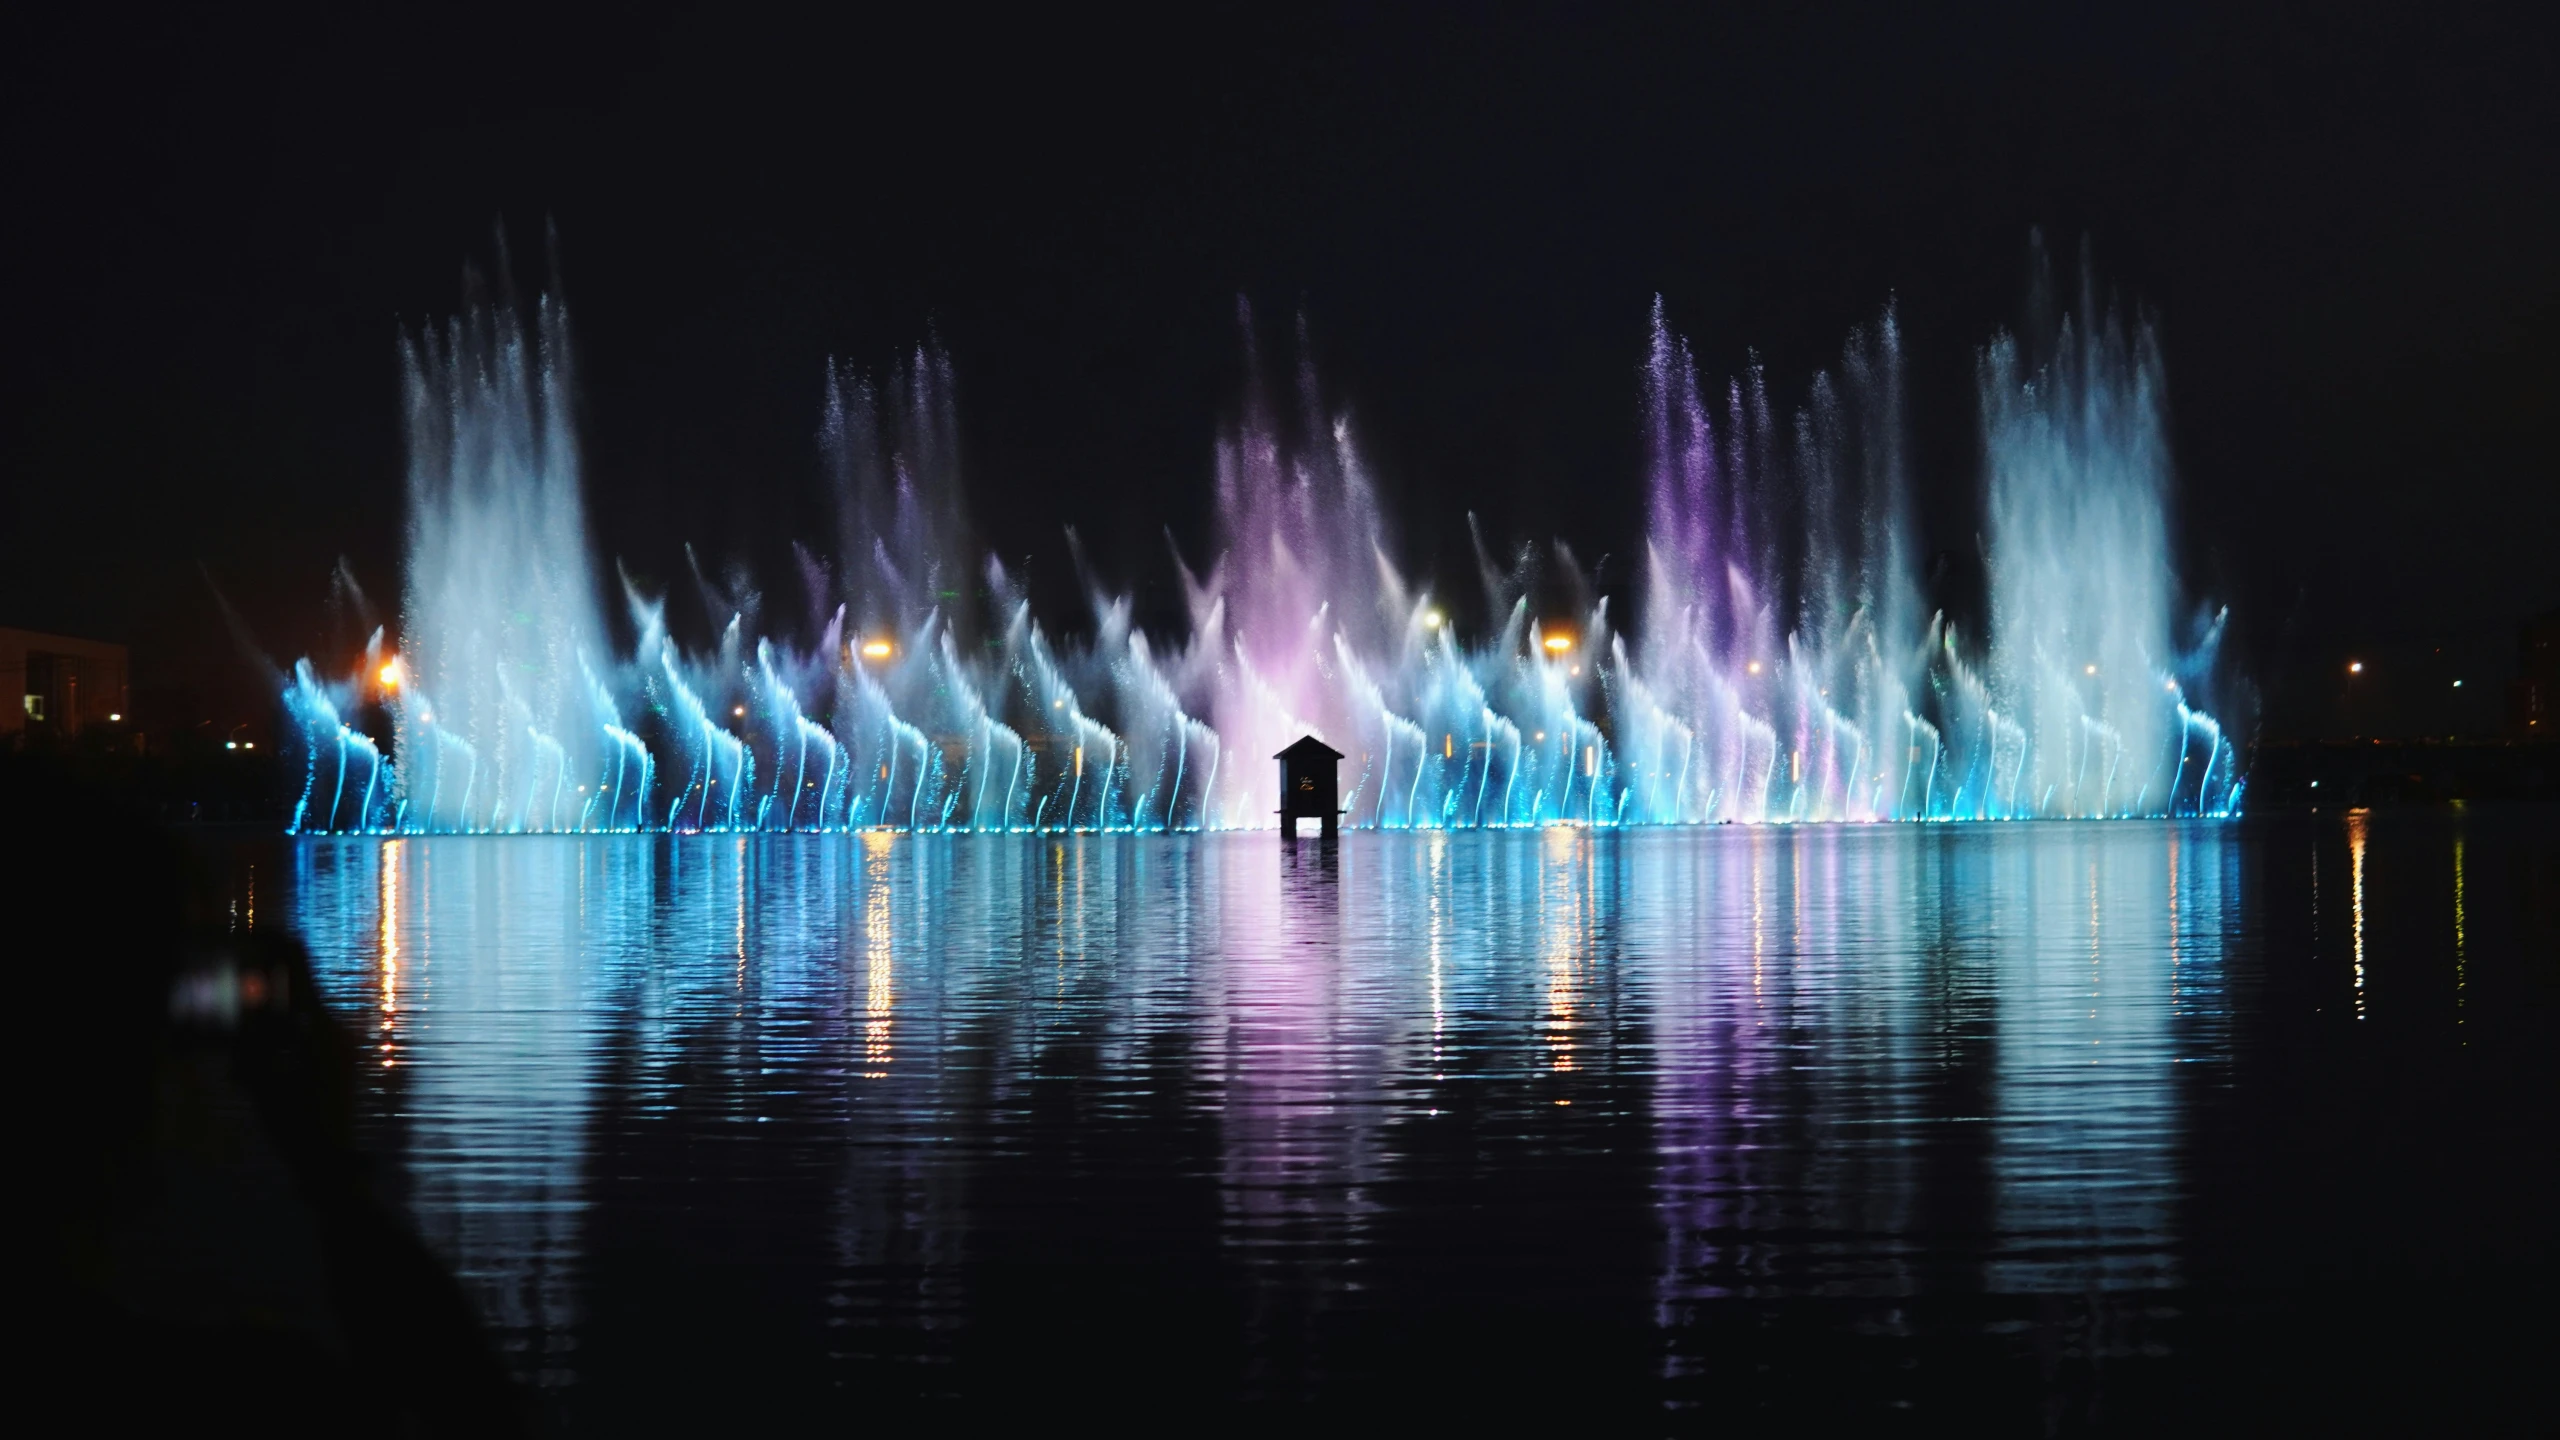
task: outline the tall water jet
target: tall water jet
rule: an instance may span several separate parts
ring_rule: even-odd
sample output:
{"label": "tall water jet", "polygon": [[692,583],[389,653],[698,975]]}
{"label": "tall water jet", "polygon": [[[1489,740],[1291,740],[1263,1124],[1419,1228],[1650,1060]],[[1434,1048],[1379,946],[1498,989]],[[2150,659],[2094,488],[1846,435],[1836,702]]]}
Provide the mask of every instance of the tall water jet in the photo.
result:
{"label": "tall water jet", "polygon": [[1900,338],[1893,310],[1852,334],[1836,373],[1818,376],[1789,433],[1776,431],[1758,374],[1726,385],[1721,408],[1712,404],[1687,345],[1670,332],[1657,299],[1644,384],[1650,500],[1645,637],[1617,708],[1632,754],[1637,813],[1667,821],[1889,819],[1929,814],[1927,795],[1911,791],[1913,696],[1923,669],[1903,426]]}
{"label": "tall water jet", "polygon": [[[1239,304],[1248,368],[1242,411],[1216,452],[1216,515],[1221,556],[1209,584],[1220,603],[1206,639],[1224,649],[1213,662],[1225,671],[1210,709],[1210,722],[1238,757],[1260,761],[1307,732],[1346,742],[1367,714],[1355,714],[1340,682],[1335,637],[1345,634],[1354,648],[1367,651],[1393,619],[1378,614],[1401,590],[1383,554],[1384,528],[1372,487],[1351,440],[1348,419],[1326,416],[1301,325],[1294,416],[1275,405],[1263,382],[1250,308]],[[1275,778],[1263,764],[1229,765],[1216,806],[1222,826],[1271,824],[1279,802]]]}
{"label": "tall water jet", "polygon": [[626,747],[607,736],[620,722],[590,678],[607,659],[595,590],[571,403],[572,377],[567,316],[555,297],[539,297],[529,328],[508,298],[473,294],[461,315],[404,337],[402,349],[409,519],[401,645],[401,679],[390,698],[405,824],[424,829],[521,831],[576,828],[595,787]]}
{"label": "tall water jet", "polygon": [[[2160,354],[2151,328],[2101,308],[2084,270],[2077,308],[2024,339],[2001,334],[1981,353],[1979,379],[1984,456],[1984,511],[1991,604],[1990,694],[2022,734],[2022,760],[2005,782],[1995,774],[1986,800],[2000,813],[2084,817],[2185,812],[2212,807],[2217,797],[2204,767],[2219,755],[2219,729],[2200,740],[2185,711],[2170,638],[2175,592],[2167,511],[2171,474]],[[2213,754],[2188,755],[2199,743]]]}
{"label": "tall water jet", "polygon": [[823,417],[819,432],[822,463],[837,516],[841,588],[855,598],[853,618],[861,634],[874,636],[918,629],[937,611],[950,620],[963,620],[974,573],[961,481],[954,377],[951,362],[939,349],[920,348],[881,381],[831,359],[826,368]]}

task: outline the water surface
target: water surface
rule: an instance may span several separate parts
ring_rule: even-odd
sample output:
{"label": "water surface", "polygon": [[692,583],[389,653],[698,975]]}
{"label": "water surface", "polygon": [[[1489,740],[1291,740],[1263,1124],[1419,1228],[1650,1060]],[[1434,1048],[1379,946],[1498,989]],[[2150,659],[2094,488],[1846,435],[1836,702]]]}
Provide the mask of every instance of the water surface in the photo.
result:
{"label": "water surface", "polygon": [[2350,1404],[2355,1385],[2423,1392],[2453,1359],[2377,1369],[2348,1352],[2379,1334],[2478,1356],[2518,1330],[2479,1318],[2482,1289],[2548,1273],[2556,918],[2551,814],[2533,810],[2170,822],[1345,835],[1337,851],[1269,837],[758,836],[309,838],[247,871],[283,867],[283,907],[366,1049],[369,1141],[396,1161],[416,1223],[473,1294],[513,1368],[559,1426],[933,1403],[1564,1403],[1670,1426],[1843,1411],[1873,1422],[1960,1414],[2046,1428],[2180,1415],[2243,1375],[2261,1405]]}

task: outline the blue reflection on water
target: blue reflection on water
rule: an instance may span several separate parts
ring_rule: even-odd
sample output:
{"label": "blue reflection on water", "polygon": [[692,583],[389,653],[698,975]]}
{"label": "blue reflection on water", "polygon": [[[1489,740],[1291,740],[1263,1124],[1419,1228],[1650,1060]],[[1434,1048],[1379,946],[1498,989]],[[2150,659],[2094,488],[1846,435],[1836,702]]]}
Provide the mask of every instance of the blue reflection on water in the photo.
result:
{"label": "blue reflection on water", "polygon": [[[814,1186],[825,1212],[798,1244],[847,1355],[894,1329],[923,1357],[972,1318],[964,1265],[1059,1191],[1199,1182],[1215,1188],[1216,1261],[1250,1297],[1248,1328],[1362,1301],[1389,1225],[1427,1177],[1465,1188],[1552,1174],[1556,1224],[1648,1228],[1657,1325],[1717,1296],[1896,1295],[1928,1290],[2077,1293],[2176,1284],[2188,1100],[2229,1069],[2228,949],[2241,934],[2239,833],[2227,825],[2160,823],[1350,835],[1336,853],[1267,837],[684,836],[316,838],[296,843],[291,908],[333,1002],[367,1018],[375,1141],[401,1158],[418,1222],[479,1298],[525,1373],[555,1384],[579,1378],[594,1225],[609,1207],[654,1208],[741,1266],[772,1262],[757,1208]],[[1641,1211],[1621,1214],[1597,1179],[1579,1216],[1580,1178],[1632,1165],[1643,1173]],[[756,1184],[713,1189],[741,1148],[755,1157]],[[1070,1115],[1041,1099],[1063,1081],[1080,1097]],[[1021,1180],[1026,1155],[1068,1170]]]}

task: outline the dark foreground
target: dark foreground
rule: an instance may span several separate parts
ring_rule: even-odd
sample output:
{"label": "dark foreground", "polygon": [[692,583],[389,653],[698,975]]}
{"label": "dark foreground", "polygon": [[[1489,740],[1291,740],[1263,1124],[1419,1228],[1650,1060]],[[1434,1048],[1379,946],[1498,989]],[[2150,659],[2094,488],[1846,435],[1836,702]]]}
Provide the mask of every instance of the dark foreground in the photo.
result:
{"label": "dark foreground", "polygon": [[[1445,1418],[1553,1413],[1619,1431],[1980,1426],[1999,1433],[2551,1423],[2554,1057],[2560,1009],[2560,813],[2483,807],[2237,822],[1347,836],[1335,853],[1260,836],[1156,839],[920,836],[242,841],[200,846],[198,904],[218,925],[298,934],[358,1061],[350,1127],[384,1202],[446,1264],[536,1428],[592,1433],[865,1421],[908,1411]],[[158,1328],[101,1328],[139,1374],[171,1343],[307,1345],[351,1424],[428,1377],[368,1360],[344,1293],[259,1257],[311,1251],[254,1191],[259,1158],[193,1159],[189,1203],[123,1201],[106,1248],[128,1256],[115,1303]],[[256,1243],[226,1266],[171,1267],[181,1221],[231,1207]]]}

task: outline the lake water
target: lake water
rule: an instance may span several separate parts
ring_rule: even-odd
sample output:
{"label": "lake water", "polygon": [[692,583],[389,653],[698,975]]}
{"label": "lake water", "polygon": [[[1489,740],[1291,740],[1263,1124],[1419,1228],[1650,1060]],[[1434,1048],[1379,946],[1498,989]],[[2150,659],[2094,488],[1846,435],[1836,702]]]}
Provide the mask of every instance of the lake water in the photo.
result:
{"label": "lake water", "polygon": [[2560,850],[2550,810],[2317,814],[2205,822],[1344,835],[1337,849],[1261,836],[856,836],[306,839],[240,864],[233,907],[282,907],[366,1053],[366,1139],[397,1166],[415,1223],[472,1294],[510,1366],[562,1429],[932,1406],[1561,1406],[1664,1429],[1838,1417],[1877,1427],[1961,1417],[2039,1431],[2247,1412],[2357,1414],[2368,1401],[2501,1403],[2550,1337],[2553,1040],[2560,1037]]}

